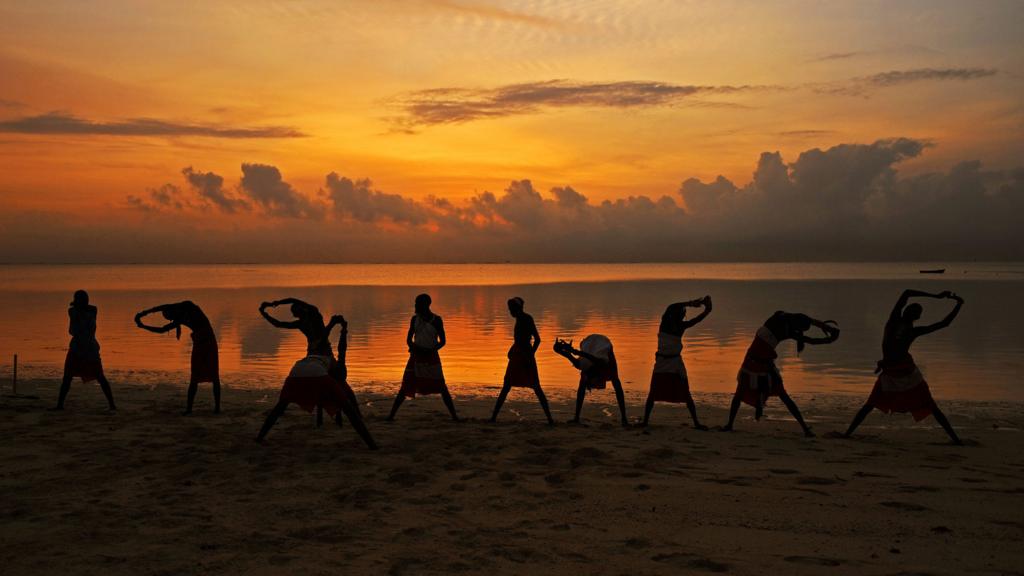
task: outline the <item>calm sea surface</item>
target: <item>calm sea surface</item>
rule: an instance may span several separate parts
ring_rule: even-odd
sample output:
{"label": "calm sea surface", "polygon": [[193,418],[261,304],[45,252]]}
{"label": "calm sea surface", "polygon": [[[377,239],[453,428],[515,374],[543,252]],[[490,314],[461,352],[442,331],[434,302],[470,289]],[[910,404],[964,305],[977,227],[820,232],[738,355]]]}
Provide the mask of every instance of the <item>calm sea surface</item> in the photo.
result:
{"label": "calm sea surface", "polygon": [[[350,322],[349,374],[355,390],[392,388],[400,379],[407,356],[404,340],[415,295],[425,291],[433,295],[435,312],[444,317],[449,343],[441,355],[452,392],[492,393],[500,385],[512,330],[505,300],[520,295],[536,319],[544,342],[538,356],[542,384],[553,391],[574,389],[578,377],[566,361],[549,350],[556,337],[580,339],[596,331],[612,338],[626,390],[640,394],[648,387],[660,316],[667,304],[711,294],[716,305],[710,318],[686,334],[684,354],[694,392],[729,392],[735,388],[735,373],[755,330],[775,310],[797,311],[840,322],[842,337],[833,345],[808,348],[798,357],[791,341],[780,346],[780,367],[791,392],[868,394],[884,322],[902,288],[957,291],[967,300],[962,313],[950,328],[919,340],[913,351],[937,397],[1024,401],[1024,369],[1024,263],[888,263],[826,264],[370,265],[0,266],[0,382],[6,387],[13,353],[19,354],[19,373],[26,377],[59,377],[68,340],[66,308],[74,289],[86,288],[99,309],[98,337],[110,381],[155,382],[187,379],[190,339],[145,332],[134,327],[133,313],[153,305],[190,299],[200,305],[210,318],[219,339],[223,382],[232,387],[279,387],[293,362],[304,354],[305,342],[298,332],[275,329],[258,315],[259,302],[293,296],[316,304],[325,315],[343,313]],[[950,301],[924,300],[926,322],[939,320],[951,306]],[[921,275],[918,269],[947,268],[944,275]],[[276,311],[286,320],[287,309]]]}

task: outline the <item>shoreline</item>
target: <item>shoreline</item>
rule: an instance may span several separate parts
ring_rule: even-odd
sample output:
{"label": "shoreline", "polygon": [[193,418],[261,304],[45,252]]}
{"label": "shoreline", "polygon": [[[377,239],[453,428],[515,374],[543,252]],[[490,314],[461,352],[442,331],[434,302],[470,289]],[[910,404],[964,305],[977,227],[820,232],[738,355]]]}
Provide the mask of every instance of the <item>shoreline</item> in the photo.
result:
{"label": "shoreline", "polygon": [[[820,436],[806,440],[779,402],[770,403],[764,420],[755,424],[749,406],[742,409],[733,434],[693,430],[684,406],[656,406],[649,429],[619,427],[612,393],[589,396],[582,412],[586,427],[563,424],[573,408],[563,398],[550,398],[558,426],[548,427],[530,391],[513,392],[497,424],[487,424],[494,397],[456,397],[463,423],[449,422],[439,397],[407,401],[392,424],[383,421],[391,396],[359,393],[367,423],[382,450],[368,451],[349,426],[314,429],[310,415],[292,406],[261,446],[252,441],[278,390],[224,389],[223,414],[213,416],[209,388],[201,385],[193,417],[182,417],[184,385],[116,386],[119,412],[108,415],[99,387],[74,382],[64,413],[46,412],[56,396],[56,383],[38,383],[38,401],[0,396],[0,491],[9,503],[2,511],[0,560],[8,573],[137,574],[422,573],[562,574],[574,568],[589,574],[767,573],[820,574],[826,568],[838,574],[1012,574],[1023,566],[1024,457],[1020,451],[1024,414],[1016,403],[946,403],[942,406],[970,446],[953,447],[931,418],[915,426],[909,415],[871,416],[853,441],[820,437],[852,416],[842,398],[796,399]],[[697,396],[701,419],[712,427],[724,421],[726,407]],[[640,415],[640,405],[629,404],[631,420]]]}

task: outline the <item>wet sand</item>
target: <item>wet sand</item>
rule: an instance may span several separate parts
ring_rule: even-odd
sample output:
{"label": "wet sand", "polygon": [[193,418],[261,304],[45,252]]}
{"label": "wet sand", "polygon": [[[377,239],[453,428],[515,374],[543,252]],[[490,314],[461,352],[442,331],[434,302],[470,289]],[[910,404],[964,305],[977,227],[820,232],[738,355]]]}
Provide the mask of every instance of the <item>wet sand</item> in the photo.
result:
{"label": "wet sand", "polygon": [[[760,424],[744,406],[734,434],[692,430],[684,407],[658,405],[649,430],[617,426],[611,390],[596,394],[584,407],[585,426],[547,426],[531,392],[514,391],[498,424],[486,424],[494,398],[455,396],[465,423],[450,423],[437,396],[408,401],[393,424],[382,421],[392,399],[380,393],[360,394],[369,427],[383,449],[369,452],[349,427],[313,429],[311,416],[292,407],[261,447],[252,440],[277,391],[225,389],[223,415],[210,415],[210,391],[201,386],[194,417],[180,417],[185,390],[178,386],[136,387],[114,382],[119,412],[107,415],[99,387],[75,382],[64,413],[47,412],[56,397],[56,382],[35,382],[38,399],[0,397],[0,560],[5,574],[420,574],[429,573],[548,574],[893,574],[1015,574],[1024,572],[1024,441],[1024,412],[1019,404],[948,402],[942,407],[970,445],[952,447],[932,419],[915,426],[909,416],[871,416],[855,440],[804,439],[781,405],[773,402]],[[862,397],[810,395],[794,397],[819,435],[844,428]],[[704,422],[721,425],[726,416],[727,396],[696,395]],[[569,398],[555,394],[552,407],[561,422],[571,416]],[[630,417],[640,417],[639,398],[631,397]]]}

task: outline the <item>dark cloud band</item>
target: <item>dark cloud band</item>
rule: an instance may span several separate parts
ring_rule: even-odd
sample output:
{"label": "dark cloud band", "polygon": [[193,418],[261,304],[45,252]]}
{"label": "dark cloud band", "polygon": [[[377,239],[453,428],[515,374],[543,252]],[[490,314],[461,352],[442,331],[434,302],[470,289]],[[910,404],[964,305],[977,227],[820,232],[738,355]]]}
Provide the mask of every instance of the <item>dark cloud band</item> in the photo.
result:
{"label": "dark cloud band", "polygon": [[187,123],[181,123],[145,118],[138,118],[109,122],[92,121],[61,113],[51,113],[41,115],[24,117],[0,122],[0,132],[45,135],[133,136],[192,136],[235,139],[270,138],[294,138],[306,136],[295,128],[274,126],[264,127],[226,127]]}

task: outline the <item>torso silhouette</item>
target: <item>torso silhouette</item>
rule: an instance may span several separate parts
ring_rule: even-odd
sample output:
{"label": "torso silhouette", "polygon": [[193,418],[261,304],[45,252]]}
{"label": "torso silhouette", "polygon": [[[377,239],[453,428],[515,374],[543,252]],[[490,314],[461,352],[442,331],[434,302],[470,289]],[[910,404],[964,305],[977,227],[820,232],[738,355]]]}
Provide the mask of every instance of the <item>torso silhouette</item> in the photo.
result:
{"label": "torso silhouette", "polygon": [[84,307],[72,307],[68,309],[69,319],[69,332],[72,336],[69,348],[72,353],[79,356],[91,356],[99,353],[99,344],[95,337],[98,310],[94,305],[88,305]]}
{"label": "torso silhouette", "polygon": [[418,314],[413,316],[413,343],[419,348],[430,351],[436,350],[439,346],[438,333],[435,323],[440,318],[436,315],[432,315],[429,319],[425,319]]}

